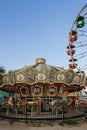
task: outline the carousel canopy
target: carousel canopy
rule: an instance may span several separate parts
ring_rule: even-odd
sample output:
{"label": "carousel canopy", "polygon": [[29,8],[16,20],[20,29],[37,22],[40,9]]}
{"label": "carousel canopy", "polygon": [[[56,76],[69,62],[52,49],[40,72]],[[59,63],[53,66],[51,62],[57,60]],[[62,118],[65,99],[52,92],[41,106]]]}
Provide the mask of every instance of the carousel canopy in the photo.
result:
{"label": "carousel canopy", "polygon": [[77,73],[75,72],[71,69],[66,70],[63,68],[58,67],[46,64],[46,60],[43,58],[37,58],[36,60],[36,64],[29,66],[25,66],[24,68],[17,70],[13,71],[11,70],[7,72],[9,73],[3,74],[1,72],[0,77],[0,89],[3,90],[8,91],[10,88],[10,91],[15,91],[15,88],[19,85],[23,84],[26,85],[43,84],[53,85],[54,84],[64,84],[67,88],[68,89],[72,91],[79,90],[80,90],[84,89],[82,88],[87,86],[87,78],[84,73]]}

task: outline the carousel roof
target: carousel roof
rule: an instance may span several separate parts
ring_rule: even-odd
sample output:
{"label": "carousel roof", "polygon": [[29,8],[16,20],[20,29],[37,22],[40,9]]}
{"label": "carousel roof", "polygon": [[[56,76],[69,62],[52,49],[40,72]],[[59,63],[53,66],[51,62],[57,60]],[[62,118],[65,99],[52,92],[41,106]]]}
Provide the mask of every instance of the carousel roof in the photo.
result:
{"label": "carousel roof", "polygon": [[11,70],[7,72],[9,73],[4,74],[0,74],[0,89],[6,90],[5,89],[6,86],[6,89],[10,87],[8,86],[17,86],[21,84],[28,85],[41,84],[39,83],[43,84],[47,84],[51,85],[56,84],[63,84],[70,90],[68,91],[78,90],[76,91],[83,89],[83,87],[87,86],[87,78],[84,73],[79,73],[75,72],[71,69],[64,70],[66,69],[59,67],[46,64],[46,60],[43,58],[37,58],[36,60],[36,64],[29,66],[25,66],[24,68],[17,70],[13,71]]}
{"label": "carousel roof", "polygon": [[43,58],[37,58],[36,60],[36,64],[30,66],[26,66],[23,68],[15,71],[15,72],[24,70],[25,69],[31,67],[37,71],[39,71],[48,72],[49,70],[60,71],[65,71],[65,69],[61,67],[54,66],[46,64],[46,60]]}

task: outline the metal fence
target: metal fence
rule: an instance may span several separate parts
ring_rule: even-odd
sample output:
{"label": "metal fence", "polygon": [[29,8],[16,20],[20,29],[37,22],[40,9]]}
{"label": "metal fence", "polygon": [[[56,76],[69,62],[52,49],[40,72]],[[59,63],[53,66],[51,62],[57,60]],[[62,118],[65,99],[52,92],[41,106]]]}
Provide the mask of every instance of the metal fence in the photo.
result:
{"label": "metal fence", "polygon": [[34,101],[34,99],[30,98],[28,98],[29,105],[27,104],[28,105],[23,105],[23,106],[16,104],[18,103],[11,105],[9,105],[5,104],[0,106],[0,116],[2,116],[11,118],[30,119],[58,119],[73,118],[83,116],[86,118],[87,116],[87,106],[85,105],[81,105],[77,107],[75,105],[71,104],[67,105],[69,104],[63,102],[59,99],[53,98],[42,98],[43,102],[41,102],[38,104],[37,105],[33,103]]}

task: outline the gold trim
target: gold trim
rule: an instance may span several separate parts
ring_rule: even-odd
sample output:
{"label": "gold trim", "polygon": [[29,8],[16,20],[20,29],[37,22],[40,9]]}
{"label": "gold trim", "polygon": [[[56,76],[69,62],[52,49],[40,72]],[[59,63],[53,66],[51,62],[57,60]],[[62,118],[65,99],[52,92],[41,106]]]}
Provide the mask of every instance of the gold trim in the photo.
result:
{"label": "gold trim", "polygon": [[65,72],[57,72],[56,75],[55,82],[58,83],[65,83],[66,79],[66,77]]}
{"label": "gold trim", "polygon": [[26,67],[25,71],[24,74],[25,72],[26,82],[25,80],[26,84],[32,85],[36,82],[35,79],[35,69],[31,67]]}
{"label": "gold trim", "polygon": [[[41,71],[37,72],[37,73],[35,78],[37,82],[39,82],[46,83],[47,81],[47,73],[42,71]],[[42,74],[42,75],[41,76],[41,74]]]}
{"label": "gold trim", "polygon": [[[54,84],[54,81],[55,81],[56,71],[52,69],[51,69],[48,71],[48,79],[47,80],[48,80],[48,83],[51,85]],[[51,73],[52,71],[53,73]],[[52,76],[51,78],[50,76]],[[55,73],[53,74],[53,73]],[[51,74],[52,74],[52,75]],[[54,76],[54,77],[53,77]]]}
{"label": "gold trim", "polygon": [[[36,86],[31,86],[31,94],[33,97],[34,99],[34,95],[35,97],[42,96],[43,96],[43,86],[41,85],[42,86],[38,85],[34,85]],[[35,87],[40,88],[40,92],[39,92],[36,94],[35,94],[34,89]]]}
{"label": "gold trim", "polygon": [[[28,87],[22,86],[20,88],[20,94],[22,97],[26,97],[29,96],[29,91]],[[23,93],[23,88],[25,92],[25,94],[23,94]]]}
{"label": "gold trim", "polygon": [[[48,96],[52,97],[57,96],[57,91],[58,91],[56,86],[51,85],[53,86],[48,86],[47,89],[47,96]],[[55,93],[50,92],[50,89],[55,89]]]}
{"label": "gold trim", "polygon": [[[24,83],[25,81],[25,77],[24,73],[20,72],[21,73],[15,73],[15,77],[16,83]],[[21,77],[20,78],[20,76],[21,76]],[[18,80],[18,78],[19,78],[19,79]]]}
{"label": "gold trim", "polygon": [[[84,78],[82,84],[83,89],[84,88],[86,88],[87,86],[87,76],[85,77]],[[83,87],[83,86],[84,86],[85,87]]]}

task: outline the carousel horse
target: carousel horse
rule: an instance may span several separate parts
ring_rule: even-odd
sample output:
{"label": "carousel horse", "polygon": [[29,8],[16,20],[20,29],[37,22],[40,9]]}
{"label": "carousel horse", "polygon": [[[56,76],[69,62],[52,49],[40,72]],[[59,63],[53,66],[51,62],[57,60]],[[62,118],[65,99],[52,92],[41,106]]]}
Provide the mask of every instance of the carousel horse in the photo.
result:
{"label": "carousel horse", "polygon": [[13,98],[12,94],[10,94],[8,100],[8,105],[14,106],[13,105]]}
{"label": "carousel horse", "polygon": [[34,104],[36,106],[40,105],[43,101],[42,99],[35,99]]}
{"label": "carousel horse", "polygon": [[87,99],[82,98],[78,98],[76,99],[75,100],[75,108],[76,110],[80,108],[81,107],[87,107]]}
{"label": "carousel horse", "polygon": [[36,99],[32,102],[24,101],[19,104],[21,106],[36,106],[41,105],[39,104],[43,102],[43,100],[41,99]]}

